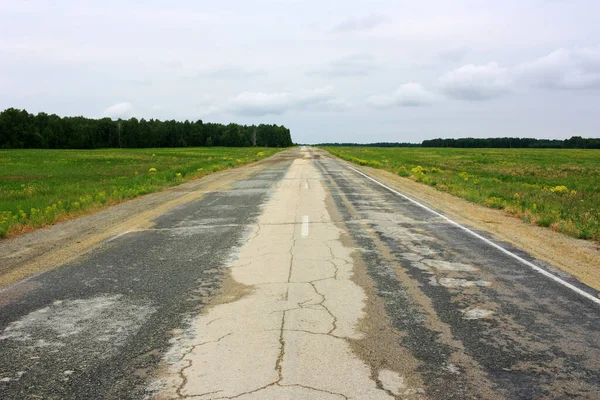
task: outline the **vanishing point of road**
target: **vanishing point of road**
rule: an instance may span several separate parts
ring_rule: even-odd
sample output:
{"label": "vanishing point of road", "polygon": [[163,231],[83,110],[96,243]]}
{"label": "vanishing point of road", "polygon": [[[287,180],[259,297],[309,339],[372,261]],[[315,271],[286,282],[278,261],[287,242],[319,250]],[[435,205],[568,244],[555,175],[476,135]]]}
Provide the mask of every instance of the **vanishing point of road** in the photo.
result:
{"label": "vanishing point of road", "polygon": [[[260,164],[224,174],[223,182],[205,188],[202,180],[179,188],[182,201],[154,215],[151,220],[105,238],[83,253],[0,289],[0,399],[544,399],[600,399],[600,303],[597,292],[490,235],[452,222],[441,214],[377,182],[317,149],[289,149]],[[11,258],[0,249],[0,263]],[[125,206],[135,208],[137,199]]]}

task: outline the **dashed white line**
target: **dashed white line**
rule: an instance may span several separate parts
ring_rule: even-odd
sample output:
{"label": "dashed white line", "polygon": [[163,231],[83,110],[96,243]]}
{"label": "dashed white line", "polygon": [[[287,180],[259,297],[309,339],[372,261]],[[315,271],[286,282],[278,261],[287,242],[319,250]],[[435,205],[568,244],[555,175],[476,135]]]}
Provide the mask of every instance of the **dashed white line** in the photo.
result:
{"label": "dashed white line", "polygon": [[563,286],[573,291],[600,306],[600,299],[585,291],[565,281],[560,278],[528,261],[506,249],[490,240],[463,226],[442,214],[399,192],[378,181],[357,169],[347,166],[350,169],[391,192],[426,210],[435,215],[440,217],[449,223],[457,227],[494,248],[515,259],[525,265],[531,268],[537,272],[549,278]]}
{"label": "dashed white line", "polygon": [[307,237],[309,234],[309,217],[306,215],[302,217],[301,237]]}

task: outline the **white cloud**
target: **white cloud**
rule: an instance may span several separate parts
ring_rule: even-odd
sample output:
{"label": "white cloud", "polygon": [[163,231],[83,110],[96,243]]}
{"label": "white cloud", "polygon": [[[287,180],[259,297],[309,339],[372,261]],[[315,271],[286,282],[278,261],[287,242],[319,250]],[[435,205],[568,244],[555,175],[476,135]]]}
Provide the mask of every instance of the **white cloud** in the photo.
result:
{"label": "white cloud", "polygon": [[463,100],[474,101],[479,101],[492,99],[504,95],[510,91],[512,82],[510,70],[506,68],[499,67],[497,63],[494,62],[483,65],[476,65],[470,64],[451,71],[442,76],[439,80],[441,86],[441,90],[448,96]]}
{"label": "white cloud", "polygon": [[372,96],[367,99],[367,103],[371,106],[377,108],[388,108],[397,106],[406,107],[412,107],[425,106],[431,104],[435,99],[435,95],[429,92],[419,83],[414,82],[410,82],[400,86],[392,95]]}
{"label": "white cloud", "polygon": [[314,109],[321,106],[325,109],[332,109],[339,108],[344,105],[333,96],[331,87],[327,87],[308,91],[294,93],[284,92],[276,93],[254,92],[244,92],[228,100],[221,106],[215,106],[211,107],[210,112],[214,113],[219,112],[229,112],[237,115],[248,116],[260,116],[272,114],[279,115],[291,110],[300,110],[309,108]]}
{"label": "white cloud", "polygon": [[387,17],[379,15],[372,14],[367,16],[355,18],[349,18],[341,22],[333,27],[332,32],[337,32],[335,33],[344,32],[365,30],[369,30],[389,20]]}
{"label": "white cloud", "polygon": [[306,75],[311,76],[321,76],[327,78],[334,78],[354,76],[366,76],[379,68],[374,56],[367,54],[355,54],[346,57],[340,58],[331,62],[323,67],[307,71]]}
{"label": "white cloud", "polygon": [[104,115],[114,119],[128,119],[132,117],[134,109],[132,104],[127,102],[121,102],[123,103],[118,103],[111,106],[104,110]]}
{"label": "white cloud", "polygon": [[520,82],[524,84],[553,89],[575,90],[580,89],[600,89],[600,47],[594,48],[566,49],[557,49],[548,55],[535,60],[517,65],[514,69],[515,78]]}

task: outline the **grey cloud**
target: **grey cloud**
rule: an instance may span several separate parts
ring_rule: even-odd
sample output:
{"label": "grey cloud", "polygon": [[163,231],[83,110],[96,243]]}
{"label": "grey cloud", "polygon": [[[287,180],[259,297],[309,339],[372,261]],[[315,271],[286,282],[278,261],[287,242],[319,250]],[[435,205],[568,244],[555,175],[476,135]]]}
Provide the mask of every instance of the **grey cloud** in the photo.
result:
{"label": "grey cloud", "polygon": [[600,47],[592,48],[566,49],[562,48],[554,51],[546,56],[537,59],[530,62],[523,63],[515,67],[513,72],[517,80],[522,83],[552,89],[572,90],[589,89],[600,89]]}
{"label": "grey cloud", "polygon": [[443,93],[451,97],[463,100],[476,101],[489,100],[506,94],[519,88],[536,87],[559,90],[585,90],[600,89],[600,47],[595,48],[558,49],[545,56],[507,68],[501,67],[494,62],[483,65],[465,65],[447,73],[439,79],[440,87]]}
{"label": "grey cloud", "polygon": [[320,76],[328,78],[333,78],[357,76],[366,76],[380,68],[373,56],[368,54],[355,54],[335,60],[323,67],[313,69],[306,72],[306,75],[311,76]]}
{"label": "grey cloud", "polygon": [[408,107],[416,107],[430,105],[435,101],[435,95],[426,90],[420,83],[410,82],[400,86],[395,92],[390,95],[371,96],[367,100],[367,104],[375,108]]}
{"label": "grey cloud", "polygon": [[[477,2],[472,0],[404,2],[390,0],[330,2],[312,0],[288,1],[156,2],[102,2],[102,8],[85,1],[63,0],[58,8],[50,2],[4,2],[0,12],[3,28],[0,43],[0,108],[16,107],[67,115],[99,116],[111,104],[128,100],[134,107],[106,111],[113,115],[168,119],[202,119],[212,103],[215,120],[222,121],[281,123],[291,128],[298,142],[363,141],[367,131],[372,141],[407,140],[404,136],[418,131],[426,135],[489,135],[512,131],[515,135],[566,136],[576,132],[581,135],[597,135],[599,118],[594,108],[600,100],[597,55],[600,42],[599,1],[565,0],[530,8],[517,1]],[[419,82],[432,97],[397,89],[398,83]],[[336,83],[336,93],[311,93],[308,89]],[[427,104],[430,99],[437,106],[419,110],[398,110],[403,107]],[[495,69],[486,62],[496,60]]]}
{"label": "grey cloud", "polygon": [[168,69],[181,69],[184,67],[182,62],[178,60],[173,60],[171,61],[166,61],[161,63],[161,66]]}
{"label": "grey cloud", "polygon": [[349,110],[353,107],[352,103],[344,99],[335,98],[316,103],[309,106],[311,110],[319,111],[336,112],[341,112]]}
{"label": "grey cloud", "polygon": [[494,62],[483,65],[476,65],[470,64],[451,71],[442,76],[439,80],[442,92],[451,97],[462,100],[473,101],[478,101],[489,100],[503,95],[511,91],[511,83],[512,85],[510,70],[506,68],[499,67],[497,63]]}
{"label": "grey cloud", "polygon": [[151,80],[139,79],[128,79],[130,80],[126,80],[126,82],[134,86],[141,87],[148,87],[152,86],[152,82]]}
{"label": "grey cloud", "polygon": [[443,51],[438,54],[437,58],[442,61],[455,62],[464,60],[469,51],[468,47],[462,46],[455,47],[449,48]]}
{"label": "grey cloud", "polygon": [[368,30],[372,29],[377,26],[390,20],[386,17],[379,15],[372,14],[367,16],[355,18],[349,18],[341,22],[333,27],[331,31],[335,33],[355,31]]}
{"label": "grey cloud", "polygon": [[219,79],[236,79],[251,78],[261,76],[266,74],[265,70],[255,69],[248,69],[240,66],[232,65],[223,66],[205,70],[198,73],[196,77],[200,78]]}
{"label": "grey cloud", "polygon": [[282,92],[276,93],[254,92],[245,92],[227,100],[223,105],[212,107],[208,112],[213,113],[228,112],[236,115],[249,116],[280,115],[293,110],[301,110],[309,108],[313,109],[320,106],[327,108],[335,104],[335,97],[333,96],[331,87],[326,87],[318,89],[296,93]]}

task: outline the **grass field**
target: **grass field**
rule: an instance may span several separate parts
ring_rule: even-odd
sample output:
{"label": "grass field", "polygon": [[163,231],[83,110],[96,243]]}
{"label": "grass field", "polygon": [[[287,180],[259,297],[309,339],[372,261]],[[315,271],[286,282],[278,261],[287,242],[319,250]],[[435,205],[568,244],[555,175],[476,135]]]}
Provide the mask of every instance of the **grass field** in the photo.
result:
{"label": "grass field", "polygon": [[600,150],[516,149],[465,149],[443,148],[383,148],[327,147],[326,150],[339,157],[357,164],[384,169],[476,203],[506,211],[536,225],[548,227],[577,238],[590,239],[600,242]]}
{"label": "grass field", "polygon": [[0,150],[0,237],[5,237],[76,216],[147,193],[153,192],[224,169],[248,163],[270,156],[280,150],[269,148],[212,148],[74,150]]}

